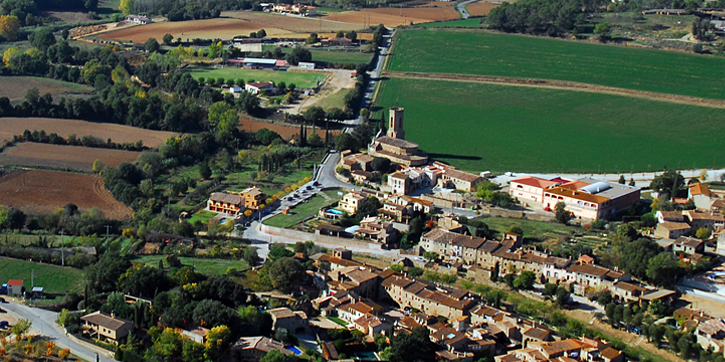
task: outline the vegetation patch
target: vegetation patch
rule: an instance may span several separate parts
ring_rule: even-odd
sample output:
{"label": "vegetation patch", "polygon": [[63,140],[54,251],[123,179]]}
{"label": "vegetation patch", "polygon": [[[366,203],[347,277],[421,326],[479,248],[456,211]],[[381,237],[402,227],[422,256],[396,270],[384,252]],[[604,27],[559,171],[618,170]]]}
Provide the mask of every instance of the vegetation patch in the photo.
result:
{"label": "vegetation patch", "polygon": [[406,108],[406,138],[420,144],[420,148],[434,158],[471,171],[490,171],[562,172],[573,173],[651,171],[666,167],[675,168],[720,167],[725,165],[716,152],[725,146],[725,142],[718,134],[725,111],[718,109],[683,105],[596,93],[447,81],[400,79],[392,78],[385,82],[376,102],[382,108],[398,105]]}
{"label": "vegetation patch", "polygon": [[[228,269],[235,269],[235,271],[241,271],[248,268],[248,264],[242,260],[234,259],[203,258],[187,257],[177,257],[184,266],[192,266],[196,272],[210,276],[225,275]],[[159,261],[166,260],[166,255],[142,255],[131,260],[134,262],[143,263],[147,265],[155,267],[159,265]],[[166,262],[164,262],[167,268]]]}
{"label": "vegetation patch", "polygon": [[233,67],[219,68],[189,67],[188,70],[196,79],[202,78],[207,79],[213,78],[214,79],[220,78],[237,80],[242,79],[246,82],[255,81],[259,82],[266,81],[271,81],[275,83],[284,82],[288,85],[294,83],[297,87],[304,88],[313,88],[328,75],[325,73],[310,73],[282,71],[260,70],[237,68]]}
{"label": "vegetation patch", "polygon": [[[301,222],[310,217],[316,216],[320,209],[321,208],[333,204],[340,200],[340,197],[337,190],[327,190],[313,196],[309,201],[298,204],[297,206],[291,209],[287,215],[279,214],[262,222],[265,224],[271,226],[283,228],[289,228]],[[322,194],[326,195],[327,197],[322,196]]]}
{"label": "vegetation patch", "polygon": [[26,289],[30,289],[31,285],[31,273],[34,273],[34,277],[35,285],[43,287],[46,293],[56,293],[77,292],[81,291],[83,278],[82,271],[68,267],[64,267],[47,264],[41,264],[20,260],[0,257],[0,280],[6,281],[10,279],[19,279],[24,280]]}
{"label": "vegetation patch", "polygon": [[[398,34],[395,50],[389,64],[389,70],[434,73],[451,73],[561,80],[646,91],[725,100],[725,91],[718,80],[725,77],[725,60],[720,58],[674,52],[609,45],[603,45],[538,37],[531,37],[475,31],[403,31]],[[709,75],[703,78],[703,71]]]}

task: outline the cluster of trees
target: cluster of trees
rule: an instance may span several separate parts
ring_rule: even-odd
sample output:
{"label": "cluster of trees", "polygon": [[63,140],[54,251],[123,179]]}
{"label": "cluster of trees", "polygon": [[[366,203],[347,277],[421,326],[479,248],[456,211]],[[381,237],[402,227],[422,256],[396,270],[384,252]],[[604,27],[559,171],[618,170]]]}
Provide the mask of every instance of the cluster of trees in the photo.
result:
{"label": "cluster of trees", "polygon": [[478,186],[476,193],[476,197],[481,198],[495,206],[506,208],[510,208],[514,206],[515,202],[513,198],[507,193],[498,191],[501,188],[497,185],[487,180],[483,180]]}
{"label": "cluster of trees", "polygon": [[194,0],[121,0],[120,9],[126,14],[134,14],[143,13],[161,15],[165,16],[171,21],[179,21],[199,19],[214,18],[219,17],[222,11],[231,10],[243,10],[252,9],[255,4],[253,1],[245,0],[214,0],[210,1]]}
{"label": "cluster of trees", "polygon": [[46,143],[60,145],[69,145],[99,148],[106,148],[133,151],[143,151],[147,149],[143,144],[142,140],[132,143],[114,143],[110,138],[105,141],[98,137],[90,135],[83,136],[79,138],[75,134],[71,134],[64,138],[53,132],[48,134],[43,130],[39,131],[35,130],[32,132],[26,129],[21,135],[15,135],[12,142],[29,142]]}
{"label": "cluster of trees", "polygon": [[586,1],[580,0],[558,0],[554,1],[538,0],[526,0],[515,3],[506,3],[492,10],[486,20],[490,28],[508,32],[535,34],[546,34],[550,36],[559,36],[572,31],[578,26],[586,22],[586,14],[593,11],[602,6],[606,5],[607,1],[599,0]]}
{"label": "cluster of trees", "polygon": [[374,129],[369,124],[363,124],[355,128],[352,133],[344,132],[346,133],[340,133],[335,139],[335,149],[341,152],[347,150],[351,150],[355,152],[360,149],[366,147],[370,142],[375,133]]}

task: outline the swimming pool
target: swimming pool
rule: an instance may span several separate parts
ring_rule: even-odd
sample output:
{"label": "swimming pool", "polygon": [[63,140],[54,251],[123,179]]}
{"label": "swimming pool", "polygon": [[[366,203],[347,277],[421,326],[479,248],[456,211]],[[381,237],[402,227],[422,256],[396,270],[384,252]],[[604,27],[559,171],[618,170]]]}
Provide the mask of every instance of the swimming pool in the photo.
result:
{"label": "swimming pool", "polygon": [[352,354],[358,359],[366,361],[378,361],[379,359],[376,353],[374,352],[356,352]]}
{"label": "swimming pool", "polygon": [[334,209],[331,209],[327,210],[328,212],[339,215],[343,215],[343,212],[339,210]]}
{"label": "swimming pool", "polygon": [[287,349],[293,352],[294,354],[298,356],[302,355],[303,352],[300,349],[293,345],[288,345],[284,348]]}

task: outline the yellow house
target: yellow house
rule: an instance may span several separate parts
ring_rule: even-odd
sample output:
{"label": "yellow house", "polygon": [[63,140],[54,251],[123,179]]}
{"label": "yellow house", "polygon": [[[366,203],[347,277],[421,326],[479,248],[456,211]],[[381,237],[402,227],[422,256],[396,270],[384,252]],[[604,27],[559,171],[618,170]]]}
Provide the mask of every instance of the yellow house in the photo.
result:
{"label": "yellow house", "polygon": [[109,315],[99,311],[81,317],[81,328],[85,330],[91,337],[101,341],[106,341],[115,344],[117,344],[125,340],[134,328],[133,323],[124,319],[116,318],[113,314]]}

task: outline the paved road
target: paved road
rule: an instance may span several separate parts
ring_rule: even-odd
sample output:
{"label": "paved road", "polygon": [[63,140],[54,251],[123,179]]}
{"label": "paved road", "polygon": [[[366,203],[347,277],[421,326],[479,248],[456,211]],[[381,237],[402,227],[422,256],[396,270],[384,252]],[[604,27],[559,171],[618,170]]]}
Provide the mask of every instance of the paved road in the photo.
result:
{"label": "paved road", "polygon": [[467,0],[469,1],[462,2],[456,5],[456,7],[458,11],[463,19],[466,19],[470,17],[470,15],[466,9],[465,6],[473,2],[479,1],[477,0]]}
{"label": "paved road", "polygon": [[79,343],[65,335],[63,329],[54,322],[57,320],[57,313],[10,302],[2,304],[2,308],[6,310],[18,319],[24,318],[32,321],[32,331],[48,338],[54,341],[59,348],[69,348],[72,354],[77,356],[87,361],[96,361],[97,355],[100,362],[111,362],[116,361],[110,357],[110,352],[98,347],[83,343]]}

